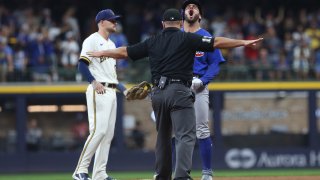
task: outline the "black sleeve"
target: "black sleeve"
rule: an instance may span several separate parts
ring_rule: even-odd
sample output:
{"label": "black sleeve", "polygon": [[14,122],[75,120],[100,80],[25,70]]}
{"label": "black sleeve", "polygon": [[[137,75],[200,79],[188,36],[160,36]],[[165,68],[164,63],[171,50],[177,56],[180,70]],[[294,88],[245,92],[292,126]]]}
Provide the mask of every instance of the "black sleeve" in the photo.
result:
{"label": "black sleeve", "polygon": [[191,33],[187,33],[188,39],[188,41],[192,49],[199,51],[203,51],[206,52],[210,51],[214,51],[214,46],[213,48],[214,41],[214,37],[204,36],[199,35],[197,34]]}
{"label": "black sleeve", "polygon": [[135,60],[141,59],[148,56],[148,48],[147,41],[143,41],[145,42],[141,42],[134,45],[130,46],[127,47],[127,52],[130,59]]}

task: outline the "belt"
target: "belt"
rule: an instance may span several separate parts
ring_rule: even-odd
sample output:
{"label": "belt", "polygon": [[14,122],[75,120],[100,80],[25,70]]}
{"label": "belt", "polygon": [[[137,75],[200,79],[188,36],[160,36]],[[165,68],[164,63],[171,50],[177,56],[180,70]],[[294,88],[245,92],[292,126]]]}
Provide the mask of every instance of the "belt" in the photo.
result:
{"label": "belt", "polygon": [[103,86],[107,86],[106,87],[115,89],[117,85],[118,84],[113,84],[104,82],[100,82]]}
{"label": "belt", "polygon": [[[182,84],[188,87],[190,87],[192,83],[191,82],[191,81],[182,80],[182,79],[169,78],[168,80],[167,78],[166,85],[172,84],[176,84],[174,83],[178,84]],[[158,86],[159,82],[159,79],[155,79],[153,82],[153,86]]]}
{"label": "belt", "polygon": [[201,76],[197,74],[193,74],[193,77],[200,78]]}

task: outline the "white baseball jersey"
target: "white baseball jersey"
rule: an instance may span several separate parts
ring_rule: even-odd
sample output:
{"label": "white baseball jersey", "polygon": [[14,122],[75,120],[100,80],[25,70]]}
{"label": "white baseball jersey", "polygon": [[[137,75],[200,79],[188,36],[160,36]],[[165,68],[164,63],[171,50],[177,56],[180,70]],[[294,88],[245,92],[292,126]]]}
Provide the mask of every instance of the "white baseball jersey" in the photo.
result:
{"label": "white baseball jersey", "polygon": [[[97,94],[93,86],[89,83],[86,93],[88,117],[90,134],[88,137],[83,149],[73,176],[79,173],[88,173],[88,168],[94,154],[95,156],[92,177],[93,180],[102,180],[107,178],[106,168],[110,147],[114,132],[117,108],[116,89],[114,88],[105,87],[105,94]],[[89,64],[88,68],[96,81],[101,82],[117,84],[118,82],[116,72],[116,59],[104,57],[98,58],[92,58],[85,55],[89,51],[98,51],[110,49],[115,49],[115,44],[110,39],[106,40],[97,32],[89,36],[83,43],[83,45],[80,58],[87,61]]]}
{"label": "white baseball jersey", "polygon": [[87,38],[85,39],[82,46],[82,50],[80,56],[81,59],[84,59],[88,61],[89,65],[89,69],[94,78],[99,82],[104,82],[109,83],[118,84],[117,76],[116,71],[116,60],[112,58],[104,57],[89,57],[85,54],[89,51],[98,51],[110,49],[114,49],[116,48],[114,43],[109,39],[107,40],[101,36],[98,32],[92,34]]}

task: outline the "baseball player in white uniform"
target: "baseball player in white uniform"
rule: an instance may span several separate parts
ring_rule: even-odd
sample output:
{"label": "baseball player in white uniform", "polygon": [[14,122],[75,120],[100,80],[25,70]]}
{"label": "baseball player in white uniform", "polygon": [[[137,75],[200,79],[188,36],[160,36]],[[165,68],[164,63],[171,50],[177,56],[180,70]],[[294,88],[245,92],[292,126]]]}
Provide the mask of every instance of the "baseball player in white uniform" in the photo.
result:
{"label": "baseball player in white uniform", "polygon": [[117,101],[116,100],[116,90],[118,82],[116,71],[116,60],[112,58],[104,57],[95,58],[87,56],[85,52],[92,51],[97,51],[111,49],[116,49],[115,45],[109,38],[110,33],[116,32],[116,19],[120,17],[120,16],[114,14],[113,10],[107,9],[99,12],[95,19],[98,26],[98,31],[92,34],[84,40],[79,61],[79,70],[87,79],[90,84],[88,85],[86,93],[88,117],[90,134],[87,139],[73,175],[73,180],[90,180],[88,173],[88,168],[94,153],[95,155],[92,177],[93,180],[113,180],[106,172],[106,166],[108,158],[111,142],[113,138],[116,118]]}

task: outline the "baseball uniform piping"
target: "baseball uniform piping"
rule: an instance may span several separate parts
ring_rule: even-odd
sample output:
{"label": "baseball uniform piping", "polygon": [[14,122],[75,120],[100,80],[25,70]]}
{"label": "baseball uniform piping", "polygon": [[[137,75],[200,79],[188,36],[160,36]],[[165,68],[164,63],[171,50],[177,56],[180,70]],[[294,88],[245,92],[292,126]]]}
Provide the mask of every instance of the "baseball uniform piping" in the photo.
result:
{"label": "baseball uniform piping", "polygon": [[80,59],[82,59],[86,61],[90,64],[91,62],[89,58],[85,56],[80,56]]}
{"label": "baseball uniform piping", "polygon": [[95,91],[93,91],[93,96],[94,112],[94,128],[92,134],[90,134],[90,138],[86,144],[81,154],[76,170],[76,174],[79,168],[80,163],[82,160],[83,156],[86,151],[88,145],[91,141],[95,133],[96,127],[96,108]]}

